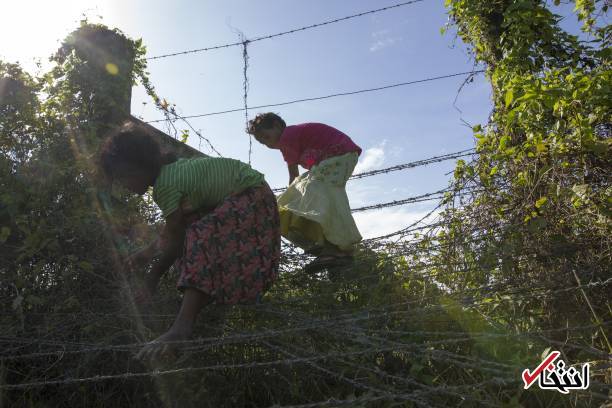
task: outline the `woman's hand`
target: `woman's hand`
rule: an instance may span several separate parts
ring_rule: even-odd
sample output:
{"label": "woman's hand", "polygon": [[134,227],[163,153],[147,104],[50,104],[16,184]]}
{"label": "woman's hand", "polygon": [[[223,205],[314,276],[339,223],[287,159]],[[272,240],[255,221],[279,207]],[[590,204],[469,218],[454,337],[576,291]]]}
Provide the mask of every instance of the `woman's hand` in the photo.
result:
{"label": "woman's hand", "polygon": [[[165,226],[160,238],[144,250],[136,252],[125,261],[130,266],[139,266],[143,260],[150,261],[154,254],[156,257],[153,261],[149,272],[144,278],[144,285],[134,290],[134,299],[136,303],[141,304],[150,302],[157,290],[158,284],[161,278],[182,252],[185,230],[182,213],[179,209],[167,217]],[[162,250],[158,257],[155,251]]]}

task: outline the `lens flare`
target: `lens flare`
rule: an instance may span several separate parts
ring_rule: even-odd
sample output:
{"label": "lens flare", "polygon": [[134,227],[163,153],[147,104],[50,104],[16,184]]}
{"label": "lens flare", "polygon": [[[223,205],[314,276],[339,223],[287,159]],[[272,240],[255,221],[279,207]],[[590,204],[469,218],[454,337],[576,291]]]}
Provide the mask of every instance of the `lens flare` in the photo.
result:
{"label": "lens flare", "polygon": [[107,63],[105,66],[106,71],[110,74],[112,75],[116,75],[119,73],[119,69],[116,64],[112,63]]}

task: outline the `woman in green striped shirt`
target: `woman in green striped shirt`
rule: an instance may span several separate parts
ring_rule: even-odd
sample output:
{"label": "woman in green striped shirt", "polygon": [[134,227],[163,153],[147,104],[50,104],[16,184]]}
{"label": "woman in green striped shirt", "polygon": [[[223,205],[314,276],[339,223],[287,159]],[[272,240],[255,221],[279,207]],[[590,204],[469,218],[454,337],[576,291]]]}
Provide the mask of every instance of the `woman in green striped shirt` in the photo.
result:
{"label": "woman in green striped shirt", "polygon": [[[202,307],[208,304],[232,304],[257,302],[275,279],[278,273],[280,254],[280,234],[278,210],[275,197],[261,174],[240,161],[226,158],[213,158],[177,159],[162,155],[159,146],[144,127],[131,124],[123,127],[104,143],[100,157],[102,169],[106,175],[136,194],[143,194],[153,186],[153,198],[166,221],[160,240],[127,259],[131,267],[153,262],[146,280],[148,290],[153,294],[162,275],[173,264],[179,275],[177,286],[183,293],[182,306],[171,329],[140,351],[139,357],[154,358],[168,350],[167,342],[187,339],[191,336],[195,319]],[[161,250],[161,255],[152,261],[153,256]]]}

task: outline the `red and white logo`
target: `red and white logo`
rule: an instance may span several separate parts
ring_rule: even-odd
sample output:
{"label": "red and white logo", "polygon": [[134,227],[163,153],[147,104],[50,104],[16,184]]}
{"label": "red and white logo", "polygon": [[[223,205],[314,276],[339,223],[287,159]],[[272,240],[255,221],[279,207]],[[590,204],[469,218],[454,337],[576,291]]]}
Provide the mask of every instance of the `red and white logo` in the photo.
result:
{"label": "red and white logo", "polygon": [[552,351],[547,356],[531,373],[528,368],[523,371],[522,376],[524,383],[524,389],[528,389],[537,379],[538,385],[541,389],[554,389],[566,395],[571,389],[587,389],[589,385],[589,363],[585,363],[580,371],[573,367],[566,368],[566,363],[562,360],[558,360],[555,364],[561,353],[558,351]]}

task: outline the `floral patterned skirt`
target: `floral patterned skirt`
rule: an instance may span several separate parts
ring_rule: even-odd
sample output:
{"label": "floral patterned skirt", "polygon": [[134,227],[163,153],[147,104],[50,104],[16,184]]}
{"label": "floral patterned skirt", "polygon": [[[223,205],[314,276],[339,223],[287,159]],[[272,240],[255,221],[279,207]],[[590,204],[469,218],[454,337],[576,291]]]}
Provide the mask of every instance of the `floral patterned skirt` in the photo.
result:
{"label": "floral patterned skirt", "polygon": [[240,193],[228,197],[211,212],[193,222],[187,227],[184,245],[184,254],[173,264],[180,274],[177,286],[181,291],[187,288],[195,288],[209,295],[216,304],[258,303],[262,295],[271,285],[278,275],[281,243],[280,237],[279,216],[275,197],[268,185],[263,186],[250,188]]}

